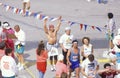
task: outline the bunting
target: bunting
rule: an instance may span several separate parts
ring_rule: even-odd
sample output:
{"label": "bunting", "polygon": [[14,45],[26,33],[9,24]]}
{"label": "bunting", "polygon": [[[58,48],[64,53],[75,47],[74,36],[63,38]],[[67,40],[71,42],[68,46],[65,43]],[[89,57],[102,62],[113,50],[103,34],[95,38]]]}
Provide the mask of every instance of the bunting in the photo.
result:
{"label": "bunting", "polygon": [[[41,20],[45,20],[43,19],[48,18],[50,22],[51,21],[55,21],[59,18],[51,17],[38,13],[27,11],[25,11],[25,16],[32,16],[37,19]],[[71,26],[75,25],[73,24],[78,24],[80,26],[80,30],[82,30],[84,27],[85,32],[89,26],[91,28],[94,30],[96,29],[101,32],[103,30],[101,29],[105,29],[103,28],[101,28],[97,26],[93,26],[92,24],[92,26],[90,25],[78,23],[79,22],[69,21],[61,19],[61,22],[65,22],[69,24]],[[23,11],[23,9],[16,8],[12,6],[7,5],[0,2],[0,6],[3,6],[6,10],[7,11],[11,10],[14,14],[24,14]]]}

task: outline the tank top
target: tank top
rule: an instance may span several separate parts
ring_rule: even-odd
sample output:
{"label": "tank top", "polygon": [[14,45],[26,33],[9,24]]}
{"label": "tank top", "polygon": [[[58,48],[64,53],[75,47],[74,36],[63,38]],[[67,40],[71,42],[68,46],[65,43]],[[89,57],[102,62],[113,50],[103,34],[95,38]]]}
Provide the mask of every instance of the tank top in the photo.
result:
{"label": "tank top", "polygon": [[83,45],[84,49],[84,55],[88,55],[92,53],[92,44],[89,44],[89,46]]}
{"label": "tank top", "polygon": [[79,61],[79,59],[80,49],[78,47],[78,53],[76,53],[78,54],[74,53],[73,49],[71,49],[70,60],[71,61],[75,62],[78,61]]}

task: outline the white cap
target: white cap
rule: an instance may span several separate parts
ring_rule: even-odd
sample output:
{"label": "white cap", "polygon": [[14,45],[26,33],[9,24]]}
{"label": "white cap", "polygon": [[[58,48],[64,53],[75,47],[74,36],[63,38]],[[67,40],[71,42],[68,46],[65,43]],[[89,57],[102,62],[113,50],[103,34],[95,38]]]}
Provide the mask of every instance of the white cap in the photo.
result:
{"label": "white cap", "polygon": [[118,30],[118,35],[120,35],[120,27]]}
{"label": "white cap", "polygon": [[8,22],[6,22],[2,25],[4,29],[5,28],[8,29],[11,28]]}
{"label": "white cap", "polygon": [[66,30],[71,30],[71,27],[69,26],[64,29]]}
{"label": "white cap", "polygon": [[64,58],[63,54],[59,54],[58,57],[58,61],[62,61]]}

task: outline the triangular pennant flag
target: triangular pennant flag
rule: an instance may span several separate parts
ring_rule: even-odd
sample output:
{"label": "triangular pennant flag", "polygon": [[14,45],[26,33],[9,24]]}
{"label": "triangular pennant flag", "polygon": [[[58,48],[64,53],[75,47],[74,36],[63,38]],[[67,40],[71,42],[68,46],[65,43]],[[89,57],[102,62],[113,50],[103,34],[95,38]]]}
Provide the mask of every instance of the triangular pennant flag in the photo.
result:
{"label": "triangular pennant flag", "polygon": [[71,25],[75,24],[75,22],[71,22],[70,26],[73,26]]}
{"label": "triangular pennant flag", "polygon": [[51,21],[55,21],[59,18],[52,18],[48,19]]}
{"label": "triangular pennant flag", "polygon": [[91,25],[92,29],[96,29],[94,28],[96,27],[92,26]]}
{"label": "triangular pennant flag", "polygon": [[29,16],[29,11],[26,11],[25,15],[28,16]]}
{"label": "triangular pennant flag", "polygon": [[32,16],[33,13],[31,12],[30,11],[28,15],[31,16]]}
{"label": "triangular pennant flag", "polygon": [[14,7],[11,7],[12,10],[14,10]]}
{"label": "triangular pennant flag", "polygon": [[14,8],[13,11],[13,13],[16,13],[17,8]]}
{"label": "triangular pennant flag", "polygon": [[83,26],[83,24],[80,24],[80,30],[82,30]]}
{"label": "triangular pennant flag", "polygon": [[101,33],[102,30],[98,27],[95,28],[98,29]]}
{"label": "triangular pennant flag", "polygon": [[16,11],[16,15],[19,11],[19,10],[17,7]]}
{"label": "triangular pennant flag", "polygon": [[6,10],[7,12],[10,8],[10,6],[6,6]]}
{"label": "triangular pennant flag", "polygon": [[23,14],[23,10],[21,8],[19,11],[19,14]]}
{"label": "triangular pennant flag", "polygon": [[6,3],[5,5],[4,3],[4,7],[7,7]]}
{"label": "triangular pennant flag", "polygon": [[36,19],[39,19],[40,15],[41,14],[37,14]]}
{"label": "triangular pennant flag", "polygon": [[38,13],[34,13],[34,15],[32,16],[36,17]]}
{"label": "triangular pennant flag", "polygon": [[85,29],[86,32],[87,29],[87,25],[84,25]]}

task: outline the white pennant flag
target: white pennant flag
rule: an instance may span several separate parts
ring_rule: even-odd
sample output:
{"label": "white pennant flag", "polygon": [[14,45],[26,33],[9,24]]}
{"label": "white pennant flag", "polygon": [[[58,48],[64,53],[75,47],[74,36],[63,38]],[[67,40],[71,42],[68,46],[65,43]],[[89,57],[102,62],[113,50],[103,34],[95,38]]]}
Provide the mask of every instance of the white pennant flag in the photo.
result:
{"label": "white pennant flag", "polygon": [[7,12],[10,8],[10,6],[6,6],[6,10]]}
{"label": "white pennant flag", "polygon": [[1,5],[2,5],[1,1],[0,4]]}
{"label": "white pennant flag", "polygon": [[53,22],[54,21],[58,20],[58,18],[53,18],[51,21]]}
{"label": "white pennant flag", "polygon": [[14,8],[13,11],[13,13],[16,13],[17,8]]}
{"label": "white pennant flag", "polygon": [[40,18],[40,14],[37,14],[36,19],[39,19]]}
{"label": "white pennant flag", "polygon": [[21,9],[19,13],[19,14],[23,14],[23,10]]}

